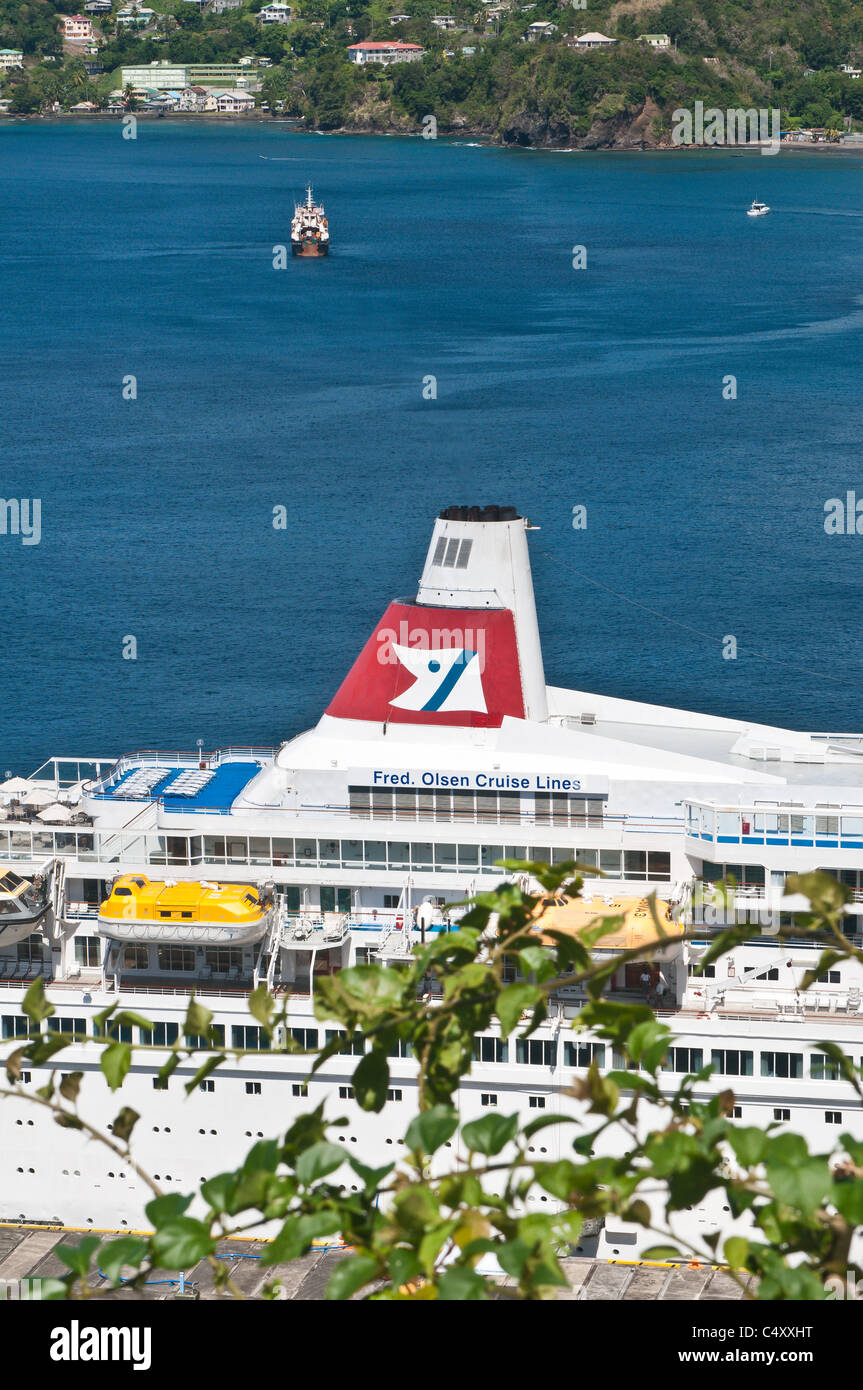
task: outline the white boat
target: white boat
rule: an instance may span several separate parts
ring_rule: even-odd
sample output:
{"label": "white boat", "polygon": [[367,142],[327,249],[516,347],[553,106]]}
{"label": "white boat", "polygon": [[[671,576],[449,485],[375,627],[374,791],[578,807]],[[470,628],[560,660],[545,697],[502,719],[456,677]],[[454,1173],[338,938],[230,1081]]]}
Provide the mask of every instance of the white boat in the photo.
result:
{"label": "white boat", "polygon": [[771,208],[764,203],[754,200],[747,211],[747,216],[752,217],[762,217],[767,215],[771,212]]}
{"label": "white boat", "polygon": [[[852,892],[843,925],[856,944],[863,940],[863,734],[802,732],[561,687],[546,681],[530,570],[528,522],[512,507],[452,508],[436,518],[415,599],[390,603],[316,725],[279,747],[130,753],[119,760],[94,759],[90,781],[75,760],[57,756],[38,772],[39,785],[53,796],[68,794],[87,825],[0,824],[0,867],[23,875],[53,856],[56,911],[43,925],[57,1020],[92,1034],[94,1017],[113,1001],[153,1021],[157,1051],[138,1055],[121,1099],[147,1118],[136,1132],[136,1161],[186,1193],[246,1153],[250,1133],[274,1134],[322,1101],[328,1116],[346,1115],[354,1152],[370,1166],[387,1163],[417,1107],[416,1066],[406,1048],[391,1058],[391,1100],[379,1114],[361,1111],[351,1098],[351,1075],[365,1043],[355,1040],[309,1079],[306,1058],[271,1051],[247,1012],[247,993],[260,982],[289,995],[288,1023],[303,1049],[325,1045],[327,1030],[314,1016],[316,978],[362,961],[404,959],[417,942],[458,922],[465,897],[502,879],[501,858],[584,863],[586,909],[560,907],[560,927],[578,929],[580,911],[615,913],[627,940],[651,928],[644,900],[653,890],[668,920],[698,927],[694,942],[671,928],[646,986],[641,965],[617,967],[610,997],[655,999],[676,1038],[659,1084],[673,1094],[683,1074],[712,1061],[715,1074],[694,1087],[699,1098],[732,1088],[742,1123],[761,1128],[788,1123],[821,1152],[844,1129],[863,1142],[862,1102],[818,1045],[824,1039],[860,1057],[863,967],[845,960],[814,991],[801,991],[803,976],[821,955],[816,942],[776,945],[777,922],[803,905],[785,894],[786,875],[821,867],[841,877]],[[122,1230],[142,1228],[149,1194],[132,1171],[107,1175],[98,1147],[38,1116],[13,1098],[0,1107],[0,1219]],[[474,1063],[456,1098],[463,1122],[495,1106],[526,1119],[583,1112],[568,1090],[593,1059],[605,1070],[622,1064],[602,1038],[570,1030],[582,996],[563,989],[550,1001],[550,1017],[527,1038],[502,1039],[493,1025],[476,1037]],[[275,885],[273,918],[260,941],[126,940],[99,904],[117,874],[197,884]],[[192,990],[232,1045],[254,1050],[185,1096],[194,1063],[183,1063],[165,1091],[152,1080],[182,1028]],[[616,1217],[583,1238],[577,1254],[634,1259],[657,1236]],[[683,1237],[745,1231],[712,1192],[675,1218]],[[115,1111],[87,1050],[72,1045],[61,1065],[83,1070],[81,1110],[110,1118]],[[704,973],[696,973],[716,925],[750,922],[749,938]],[[3,1037],[26,1033],[21,984],[8,976],[0,985]],[[551,1161],[571,1155],[569,1127],[552,1126],[537,1134],[538,1155]],[[738,882],[730,903],[713,905],[711,884],[727,872]],[[18,959],[0,936],[0,975]],[[527,1209],[548,1212],[552,1198],[536,1190]],[[452,1163],[468,1158],[460,1139],[453,1139]]]}

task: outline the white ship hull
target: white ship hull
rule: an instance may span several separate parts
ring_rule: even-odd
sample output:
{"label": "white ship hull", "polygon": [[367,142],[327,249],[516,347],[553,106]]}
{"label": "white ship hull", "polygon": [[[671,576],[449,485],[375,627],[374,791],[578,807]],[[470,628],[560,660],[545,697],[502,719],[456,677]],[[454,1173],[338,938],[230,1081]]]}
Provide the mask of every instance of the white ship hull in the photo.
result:
{"label": "white ship hull", "polygon": [[[845,928],[858,938],[863,902],[863,736],[798,733],[547,686],[543,671],[523,521],[505,509],[499,514],[445,513],[436,524],[416,603],[391,605],[316,728],[274,750],[229,749],[217,754],[132,754],[84,788],[80,804],[92,826],[0,830],[0,859],[22,872],[53,855],[59,913],[47,925],[42,960],[30,959],[29,973],[42,968],[59,1017],[92,1034],[92,1016],[115,999],[154,1021],[167,1048],[180,1032],[191,988],[236,1045],[248,1046],[246,996],[260,982],[291,994],[290,1021],[310,1046],[325,1040],[311,1004],[315,978],[360,960],[404,956],[419,937],[413,909],[430,933],[459,918],[458,901],[502,877],[494,862],[506,857],[593,863],[609,877],[588,879],[585,894],[642,896],[654,889],[687,921],[701,922],[698,889],[731,867],[740,886],[732,912],[752,922],[752,936],[705,979],[691,975],[714,926],[706,909],[703,938],[665,953],[663,1011],[681,1050],[661,1084],[675,1092],[682,1074],[714,1059],[719,1070],[695,1095],[731,1089],[746,1125],[788,1124],[822,1150],[844,1129],[863,1141],[861,1103],[847,1083],[826,1079],[816,1043],[833,1040],[859,1061],[863,970],[849,962],[816,991],[800,992],[803,975],[820,954],[817,944],[774,945],[777,915],[799,906],[783,896],[786,875],[819,867],[843,876],[853,892]],[[166,1091],[152,1086],[165,1053],[140,1054],[118,1100],[103,1084],[94,1050],[81,1045],[63,1054],[64,1066],[85,1071],[81,1103],[89,1118],[108,1123],[122,1103],[140,1111],[133,1153],[166,1191],[194,1191],[203,1179],[240,1161],[253,1139],[274,1134],[323,1099],[329,1115],[346,1114],[345,1149],[372,1166],[389,1161],[418,1100],[411,1058],[392,1058],[393,1100],[380,1115],[362,1113],[347,1093],[356,1056],[332,1058],[302,1094],[307,1068],[298,1056],[260,1053],[216,1072],[210,1089],[184,1096],[192,1065],[181,1067]],[[0,1105],[0,1218],[124,1230],[145,1227],[146,1191],[118,1161],[20,1101]],[[97,914],[105,882],[119,873],[167,869],[175,879],[276,882],[276,908],[259,942],[132,938]],[[465,1121],[495,1105],[501,1113],[579,1112],[567,1089],[587,1064],[584,1035],[570,1031],[580,996],[568,992],[552,1000],[549,1019],[525,1046],[513,1035],[502,1049],[489,1029],[456,1101]],[[583,1242],[582,1253],[632,1259],[656,1238],[625,1222],[613,1222]],[[675,1229],[688,1238],[737,1228],[713,1195],[675,1218]],[[24,980],[0,980],[3,1036],[19,1036]],[[204,763],[213,775],[194,797],[170,797],[171,771]],[[568,1153],[572,1129],[552,1126],[535,1137],[542,1158]],[[621,967],[612,984],[613,998],[643,997],[639,981]],[[137,769],[151,769],[152,794],[122,794]],[[0,974],[17,959],[0,938]],[[542,1211],[554,1200],[538,1190],[528,1201]]]}

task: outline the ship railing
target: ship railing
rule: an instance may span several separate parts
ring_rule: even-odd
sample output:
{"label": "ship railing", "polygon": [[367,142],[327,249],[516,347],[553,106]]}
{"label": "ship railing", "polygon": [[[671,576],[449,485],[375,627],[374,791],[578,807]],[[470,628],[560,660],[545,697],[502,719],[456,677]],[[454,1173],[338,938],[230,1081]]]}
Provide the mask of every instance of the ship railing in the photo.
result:
{"label": "ship railing", "polygon": [[138,750],[123,755],[115,761],[106,774],[98,776],[85,785],[84,790],[88,796],[99,798],[107,796],[126,771],[147,764],[164,765],[168,768],[198,767],[203,762],[212,770],[226,763],[241,761],[255,761],[268,762],[273,760],[278,750],[273,746],[232,745],[226,748],[215,750],[178,750],[150,749]]}

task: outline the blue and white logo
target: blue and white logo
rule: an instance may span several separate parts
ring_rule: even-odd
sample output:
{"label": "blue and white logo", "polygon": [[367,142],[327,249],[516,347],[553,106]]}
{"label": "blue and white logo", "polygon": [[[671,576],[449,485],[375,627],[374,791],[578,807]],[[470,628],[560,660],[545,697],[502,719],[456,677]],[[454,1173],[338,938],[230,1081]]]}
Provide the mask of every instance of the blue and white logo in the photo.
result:
{"label": "blue and white logo", "polygon": [[409,647],[393,644],[392,648],[401,664],[415,677],[414,684],[390,702],[394,706],[408,710],[446,713],[460,711],[487,712],[477,652],[466,647],[437,650]]}

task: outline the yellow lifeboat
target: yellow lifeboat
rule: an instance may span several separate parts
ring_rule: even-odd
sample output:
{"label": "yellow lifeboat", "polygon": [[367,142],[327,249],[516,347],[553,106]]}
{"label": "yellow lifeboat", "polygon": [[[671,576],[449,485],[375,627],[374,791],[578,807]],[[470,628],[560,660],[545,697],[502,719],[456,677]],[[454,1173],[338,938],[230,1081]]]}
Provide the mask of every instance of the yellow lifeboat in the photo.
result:
{"label": "yellow lifeboat", "polygon": [[100,933],[115,939],[140,942],[161,941],[243,945],[260,940],[269,926],[273,909],[272,895],[254,885],[197,881],[154,881],[141,874],[126,874],[115,881],[108,899],[101,904],[98,919]]}

